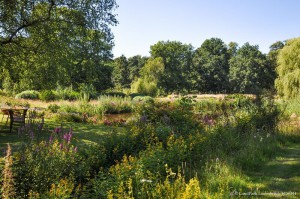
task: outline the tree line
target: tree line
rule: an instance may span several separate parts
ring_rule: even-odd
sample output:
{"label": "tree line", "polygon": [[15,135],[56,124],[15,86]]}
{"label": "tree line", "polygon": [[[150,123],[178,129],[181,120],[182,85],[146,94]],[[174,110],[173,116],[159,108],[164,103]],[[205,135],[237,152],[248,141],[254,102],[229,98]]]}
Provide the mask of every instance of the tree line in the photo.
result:
{"label": "tree line", "polygon": [[276,71],[278,51],[284,47],[284,42],[277,42],[270,46],[270,52],[266,55],[260,51],[258,46],[247,43],[240,47],[234,42],[226,44],[219,38],[212,38],[204,41],[200,47],[196,49],[190,44],[184,44],[178,41],[160,41],[150,47],[150,57],[133,56],[127,59],[124,55],[114,59],[114,66],[112,78],[114,85],[119,88],[130,88],[138,92],[143,92],[147,94],[154,94],[157,92],[169,93],[178,92],[223,93],[256,93],[266,89],[274,89],[274,81],[277,75]]}
{"label": "tree line", "polygon": [[115,0],[95,0],[91,1],[57,0],[26,0],[20,1],[2,0],[0,6],[0,88],[8,92],[18,93],[25,90],[50,90],[59,87],[70,87],[76,90],[87,87],[97,91],[130,89],[134,92],[150,95],[164,94],[176,92],[219,93],[257,93],[264,89],[276,89],[280,96],[294,97],[298,95],[300,89],[299,38],[276,42],[270,46],[270,51],[266,54],[262,53],[257,45],[246,43],[241,46],[234,42],[226,44],[219,38],[211,38],[204,41],[200,47],[196,48],[189,44],[185,44],[178,41],[160,41],[150,47],[150,57],[143,57],[139,55],[127,58],[123,55],[113,59],[112,49],[114,44],[114,38],[110,27],[117,25],[118,21],[114,12],[118,6]]}

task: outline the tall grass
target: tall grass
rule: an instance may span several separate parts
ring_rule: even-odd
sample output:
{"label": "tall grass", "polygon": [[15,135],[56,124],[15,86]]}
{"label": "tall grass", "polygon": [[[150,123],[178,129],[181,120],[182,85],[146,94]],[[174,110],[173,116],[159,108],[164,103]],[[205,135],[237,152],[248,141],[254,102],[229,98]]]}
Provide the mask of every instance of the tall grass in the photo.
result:
{"label": "tall grass", "polygon": [[[53,178],[42,190],[37,187],[32,187],[34,192],[43,194],[51,192],[51,188],[55,189],[65,182],[71,190],[67,194],[69,198],[71,192],[83,198],[229,198],[232,191],[254,189],[258,187],[248,184],[248,179],[243,173],[247,171],[255,171],[266,161],[273,156],[278,147],[278,138],[276,124],[278,113],[275,105],[267,99],[249,100],[245,103],[238,103],[232,107],[232,100],[213,102],[201,105],[201,115],[196,111],[194,102],[186,97],[174,103],[158,103],[144,104],[135,109],[136,115],[124,130],[122,134],[116,131],[106,135],[101,144],[80,154],[72,153],[66,156],[66,149],[57,144],[55,146],[49,142],[43,142],[46,151],[53,148],[58,151],[53,162],[53,153],[43,153],[40,145],[34,144],[34,148],[24,150],[27,158],[23,159],[21,153],[16,160],[25,164],[15,164],[15,168],[23,172],[16,176],[17,182],[21,183],[23,174],[36,184],[44,180],[49,180],[43,172],[48,170],[40,165],[50,165],[52,169],[59,165],[54,176],[50,173]],[[104,113],[110,112],[119,113],[123,110],[132,110],[135,104],[130,98],[123,98],[102,96],[97,100],[86,102],[76,102],[65,104],[60,104],[60,110],[72,112],[96,114],[95,110]],[[59,173],[64,171],[62,166],[68,165],[68,160],[74,167],[67,167],[73,174]],[[21,184],[15,185],[25,193],[30,192],[27,187]],[[212,113],[208,111],[210,107],[214,107],[213,111],[218,113],[216,117],[212,117]],[[32,167],[29,173],[23,165]],[[40,175],[36,175],[33,170],[38,170]],[[65,134],[60,136],[65,140]],[[69,144],[64,142],[64,146]]]}
{"label": "tall grass", "polygon": [[110,114],[129,113],[133,111],[136,103],[129,97],[107,96],[100,96],[97,100],[89,101],[84,100],[78,101],[69,102],[71,101],[62,101],[58,103],[54,106],[54,105],[47,107],[56,115],[55,118],[59,120],[76,121],[80,122],[86,118],[95,116],[101,119],[104,114]]}

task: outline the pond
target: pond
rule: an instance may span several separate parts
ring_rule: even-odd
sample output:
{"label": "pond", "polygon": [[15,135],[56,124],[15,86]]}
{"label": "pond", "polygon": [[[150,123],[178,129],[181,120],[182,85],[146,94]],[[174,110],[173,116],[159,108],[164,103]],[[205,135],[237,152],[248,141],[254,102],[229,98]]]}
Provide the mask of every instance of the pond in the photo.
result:
{"label": "pond", "polygon": [[132,114],[134,113],[123,113],[119,114],[106,114],[103,116],[103,120],[114,121],[118,121],[122,119],[123,120],[127,120],[134,115]]}

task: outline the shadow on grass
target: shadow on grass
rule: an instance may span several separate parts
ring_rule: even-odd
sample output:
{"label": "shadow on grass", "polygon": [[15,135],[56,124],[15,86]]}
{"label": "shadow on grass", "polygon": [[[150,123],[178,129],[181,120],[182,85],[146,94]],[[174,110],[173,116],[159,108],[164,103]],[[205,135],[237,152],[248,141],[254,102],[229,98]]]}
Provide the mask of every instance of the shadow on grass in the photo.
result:
{"label": "shadow on grass", "polygon": [[[279,193],[288,194],[283,197],[286,198],[299,198],[300,178],[300,143],[288,143],[287,145],[283,146],[282,150],[275,159],[268,162],[264,165],[262,167],[259,171],[247,173],[253,183],[262,185],[260,191],[261,192],[275,193]],[[290,192],[296,192],[297,195],[294,195]]]}
{"label": "shadow on grass", "polygon": [[[64,132],[69,132],[70,128],[72,128],[73,134],[73,144],[81,147],[79,148],[85,147],[92,144],[102,144],[105,136],[106,136],[112,132],[115,131],[121,134],[125,129],[122,127],[115,127],[100,125],[89,124],[79,123],[75,123],[65,122],[61,124],[50,120],[46,120],[42,131],[39,135],[35,135],[38,140],[49,140],[50,136],[53,131],[55,127],[59,127],[62,125]],[[13,150],[17,148],[30,139],[24,135],[22,136],[18,135],[18,128],[14,128],[10,134],[9,127],[1,123],[0,128],[0,157],[4,157],[7,146],[7,143],[9,143]]]}

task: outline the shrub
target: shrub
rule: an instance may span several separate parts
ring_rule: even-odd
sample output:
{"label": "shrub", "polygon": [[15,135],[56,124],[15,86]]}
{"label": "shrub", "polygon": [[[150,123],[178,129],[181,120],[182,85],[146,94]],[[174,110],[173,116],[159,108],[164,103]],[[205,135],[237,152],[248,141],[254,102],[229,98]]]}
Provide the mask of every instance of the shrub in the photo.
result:
{"label": "shrub", "polygon": [[81,93],[80,99],[84,101],[89,101],[90,99],[94,99],[97,93],[93,84],[87,84],[84,83],[80,84],[80,95]]}
{"label": "shrub", "polygon": [[46,102],[50,101],[54,101],[57,97],[53,91],[51,90],[45,90],[40,93],[40,98],[42,101],[46,101]]}
{"label": "shrub", "polygon": [[125,113],[127,113],[132,112],[133,108],[133,103],[130,97],[117,97],[105,96],[101,96],[98,98],[97,105],[98,106],[105,110],[104,112],[108,114]]}
{"label": "shrub", "polygon": [[158,90],[157,84],[156,82],[152,82],[147,80],[148,79],[143,79],[139,78],[137,81],[133,82],[131,86],[131,90],[134,92],[141,93],[145,95],[149,95],[154,97],[155,96],[157,95],[159,88]]}
{"label": "shrub", "polygon": [[150,103],[154,103],[154,99],[152,97],[148,96],[137,96],[133,98],[133,101],[136,102],[141,102]]}
{"label": "shrub", "polygon": [[0,96],[7,96],[9,94],[3,90],[0,89]]}
{"label": "shrub", "polygon": [[53,113],[57,113],[60,108],[60,106],[56,104],[50,104],[48,107],[49,110]]}
{"label": "shrub", "polygon": [[34,90],[28,90],[24,91],[20,93],[15,96],[16,99],[39,99],[39,92]]}
{"label": "shrub", "polygon": [[56,90],[55,92],[57,96],[58,99],[64,100],[68,100],[72,101],[80,98],[80,93],[73,90],[72,86],[63,88],[62,86],[58,85]]}
{"label": "shrub", "polygon": [[72,113],[62,112],[63,113],[58,113],[54,115],[53,119],[57,122],[61,122],[64,121],[69,122],[73,122],[77,123],[82,122],[84,118],[82,118],[80,114],[76,113]]}

